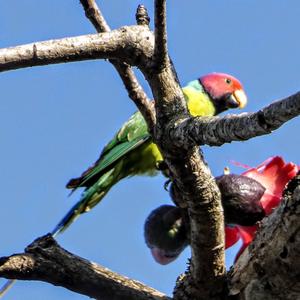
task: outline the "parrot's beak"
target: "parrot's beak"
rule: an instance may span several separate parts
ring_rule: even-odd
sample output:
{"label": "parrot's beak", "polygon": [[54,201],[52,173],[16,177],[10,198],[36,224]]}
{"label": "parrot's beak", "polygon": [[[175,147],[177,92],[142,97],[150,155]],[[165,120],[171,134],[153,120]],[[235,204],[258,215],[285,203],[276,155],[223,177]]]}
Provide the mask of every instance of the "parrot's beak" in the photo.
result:
{"label": "parrot's beak", "polygon": [[232,97],[234,100],[238,105],[236,107],[241,109],[245,107],[247,103],[247,97],[244,91],[242,90],[235,90],[237,91],[233,92]]}
{"label": "parrot's beak", "polygon": [[166,255],[165,251],[155,247],[151,249],[151,251],[152,255],[156,262],[162,265],[164,265],[168,264],[176,259],[178,255],[170,256],[172,255]]}
{"label": "parrot's beak", "polygon": [[232,93],[233,94],[228,94],[226,98],[226,107],[229,108],[244,108],[247,103],[247,97],[244,91],[242,90],[237,90]]}

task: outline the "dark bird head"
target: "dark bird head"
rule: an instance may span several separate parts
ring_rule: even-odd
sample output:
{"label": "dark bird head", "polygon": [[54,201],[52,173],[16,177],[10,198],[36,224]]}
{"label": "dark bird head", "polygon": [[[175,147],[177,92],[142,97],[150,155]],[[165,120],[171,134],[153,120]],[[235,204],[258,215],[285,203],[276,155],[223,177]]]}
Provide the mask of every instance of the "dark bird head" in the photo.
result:
{"label": "dark bird head", "polygon": [[188,244],[187,229],[184,220],[183,210],[177,207],[169,205],[162,205],[151,212],[147,218],[144,227],[144,235],[146,244],[150,249],[155,261],[163,265],[167,264],[175,260]]}

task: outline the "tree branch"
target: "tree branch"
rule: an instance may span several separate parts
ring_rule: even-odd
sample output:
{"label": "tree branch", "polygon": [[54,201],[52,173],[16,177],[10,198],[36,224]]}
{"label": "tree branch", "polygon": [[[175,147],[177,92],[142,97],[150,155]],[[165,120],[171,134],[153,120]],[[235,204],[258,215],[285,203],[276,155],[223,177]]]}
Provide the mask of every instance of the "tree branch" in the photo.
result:
{"label": "tree branch", "polygon": [[96,34],[38,42],[20,46],[0,49],[0,72],[22,68],[52,64],[95,59],[119,59],[123,60],[129,64],[142,66],[149,63],[149,58],[153,56],[154,43],[153,39],[153,35],[146,26],[126,26],[107,33]]}
{"label": "tree branch", "polygon": [[300,112],[300,92],[279,101],[275,102],[255,113],[245,113],[237,115],[227,115],[223,117],[193,117],[187,118],[181,121],[178,126],[170,129],[171,138],[177,142],[177,147],[190,147],[191,144],[201,145],[220,146],[225,143],[229,143],[233,141],[244,141],[259,136],[268,134],[277,129],[285,123],[293,118],[299,116]]}
{"label": "tree branch", "polygon": [[279,208],[268,217],[263,220],[262,225],[254,240],[243,253],[231,271],[229,280],[230,284],[230,295],[234,295],[238,299],[256,299],[261,300],[284,299],[286,300],[299,299],[300,291],[300,209],[300,174],[290,181],[284,193],[282,202]]}
{"label": "tree branch", "polygon": [[169,62],[167,43],[167,32],[166,9],[166,0],[156,0],[155,3],[155,46],[154,59],[155,67],[159,70],[160,70],[164,69]]}
{"label": "tree branch", "polygon": [[[150,134],[153,130],[155,122],[155,115],[153,107],[150,102],[146,94],[141,86],[138,81],[133,71],[128,64],[119,60],[111,59],[110,61],[114,66],[118,72],[130,97],[136,105],[139,110],[142,114],[147,123]],[[81,3],[85,11],[87,17],[95,27],[98,33],[105,32],[109,32],[110,28],[95,1],[96,0],[80,0]],[[147,10],[143,6],[139,6],[136,14],[137,20],[138,25],[144,25],[148,26],[150,20],[147,14]],[[148,19],[148,23],[144,21]],[[140,22],[142,18],[143,22]]]}
{"label": "tree branch", "polygon": [[21,254],[16,254],[9,257],[2,257],[0,260],[0,276],[11,279],[28,280],[38,280],[47,282],[64,287],[75,292],[86,295],[93,298],[104,300],[170,300],[170,298],[161,293],[138,282],[127,278],[113,272],[94,263],[81,258],[68,252],[60,247],[50,234],[36,240],[25,249],[25,253]]}
{"label": "tree branch", "polygon": [[220,194],[218,187],[217,187],[209,169],[200,155],[196,146],[193,153],[184,158],[181,154],[176,160],[172,159],[172,164],[176,168],[175,185],[188,208],[190,224],[191,247],[192,255],[189,269],[185,276],[178,281],[174,294],[174,299],[182,300],[195,299],[223,299],[225,294],[226,276],[224,249],[224,220]]}
{"label": "tree branch", "polygon": [[142,70],[152,89],[155,100],[157,123],[155,130],[154,140],[158,145],[168,166],[172,179],[187,207],[190,220],[190,230],[192,255],[189,273],[177,286],[174,295],[174,299],[220,299],[224,297],[225,283],[224,231],[224,223],[220,192],[213,179],[211,173],[197,147],[183,148],[177,148],[175,142],[169,139],[168,124],[174,125],[180,119],[188,116],[187,106],[174,68],[168,56],[166,22],[166,0],[155,0],[155,42],[153,70]]}
{"label": "tree branch", "polygon": [[94,26],[96,30],[98,33],[111,31],[111,30],[100,10],[98,6],[95,1],[96,0],[80,0],[80,2],[83,7],[85,11],[86,16],[91,22]]}

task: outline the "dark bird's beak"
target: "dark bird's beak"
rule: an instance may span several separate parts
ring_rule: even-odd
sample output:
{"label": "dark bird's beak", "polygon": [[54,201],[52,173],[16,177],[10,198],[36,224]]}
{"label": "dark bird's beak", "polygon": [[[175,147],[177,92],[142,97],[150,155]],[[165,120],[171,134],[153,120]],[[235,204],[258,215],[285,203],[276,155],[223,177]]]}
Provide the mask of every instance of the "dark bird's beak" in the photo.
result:
{"label": "dark bird's beak", "polygon": [[228,94],[226,101],[226,107],[229,108],[243,108],[246,106],[247,102],[247,97],[244,91],[242,90],[237,90],[231,94]]}

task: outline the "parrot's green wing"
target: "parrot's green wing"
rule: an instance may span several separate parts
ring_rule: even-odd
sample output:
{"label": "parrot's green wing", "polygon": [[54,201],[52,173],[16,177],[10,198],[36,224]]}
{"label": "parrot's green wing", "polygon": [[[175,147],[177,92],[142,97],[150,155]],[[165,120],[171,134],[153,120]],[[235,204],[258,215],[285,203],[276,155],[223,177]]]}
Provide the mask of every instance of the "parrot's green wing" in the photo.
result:
{"label": "parrot's green wing", "polygon": [[92,179],[95,176],[99,177],[98,176],[105,171],[113,164],[116,162],[125,155],[141,145],[146,141],[150,139],[150,135],[149,134],[145,134],[145,135],[139,137],[131,141],[124,142],[119,144],[115,145],[115,147],[111,149],[109,153],[103,156],[99,162],[85,175],[83,180],[80,185],[81,186],[85,186],[85,183]]}
{"label": "parrot's green wing", "polygon": [[133,150],[145,143],[146,141],[152,139],[148,131],[145,121],[140,112],[137,112],[131,116],[131,117],[122,127],[117,133],[111,141],[106,145],[101,154],[99,158],[94,165],[84,172],[79,178],[71,179],[67,185],[68,189],[69,188],[77,189],[75,188],[86,186],[88,182],[93,181],[93,178],[99,178],[103,173],[120,159]]}

